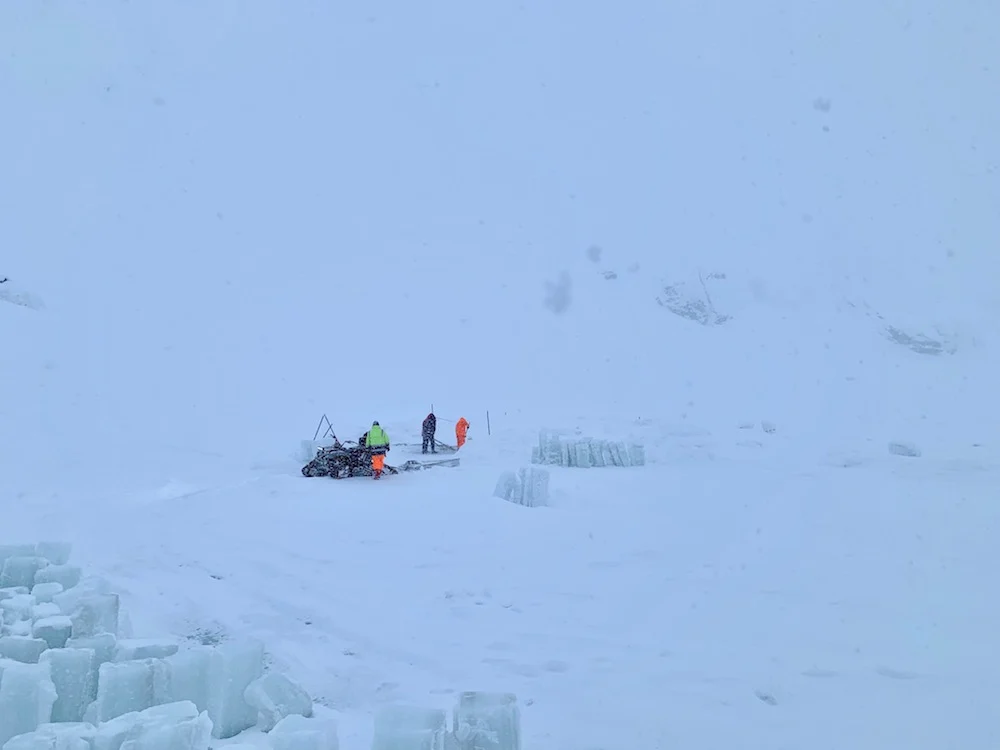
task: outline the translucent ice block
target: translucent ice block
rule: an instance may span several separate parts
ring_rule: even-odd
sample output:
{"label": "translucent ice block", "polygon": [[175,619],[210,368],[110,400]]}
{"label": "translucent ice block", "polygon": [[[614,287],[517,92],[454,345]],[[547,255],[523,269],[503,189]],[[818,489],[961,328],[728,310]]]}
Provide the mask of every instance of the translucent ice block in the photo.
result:
{"label": "translucent ice block", "polygon": [[267,733],[283,718],[290,715],[299,715],[310,718],[313,713],[313,701],[305,689],[281,673],[268,673],[250,683],[244,692],[245,701],[257,711],[257,727]]}
{"label": "translucent ice block", "polygon": [[268,735],[269,739],[274,750],[338,750],[339,744],[337,726],[333,719],[327,718],[307,718],[297,715],[291,715],[282,719]]}
{"label": "translucent ice block", "polygon": [[79,649],[61,648],[47,650],[41,655],[39,663],[49,665],[51,678],[56,689],[57,699],[52,710],[52,722],[81,722],[86,709],[96,695],[97,669],[95,662],[95,652],[91,649]]}
{"label": "translucent ice block", "polygon": [[466,692],[461,694],[459,703],[454,711],[454,734],[460,750],[521,750],[520,710],[515,695],[502,693]]}
{"label": "translucent ice block", "polygon": [[405,706],[386,706],[378,709],[375,715],[372,750],[444,750],[447,731],[447,716],[444,710]]}
{"label": "translucent ice block", "polygon": [[227,643],[214,648],[209,658],[207,710],[213,724],[213,736],[220,739],[229,738],[255,725],[257,718],[257,710],[248,704],[244,696],[246,689],[252,682],[263,674],[264,652],[263,644],[253,639],[242,642]]}
{"label": "translucent ice block", "polygon": [[57,697],[48,664],[23,664],[15,662],[4,661],[0,678],[0,746],[13,737],[34,731],[39,725],[50,722],[52,709]]}

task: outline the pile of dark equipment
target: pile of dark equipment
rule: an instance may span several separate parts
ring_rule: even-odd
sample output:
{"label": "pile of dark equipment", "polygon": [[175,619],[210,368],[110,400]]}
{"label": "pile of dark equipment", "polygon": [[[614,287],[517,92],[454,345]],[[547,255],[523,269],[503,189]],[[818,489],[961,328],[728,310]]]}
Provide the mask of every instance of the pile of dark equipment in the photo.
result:
{"label": "pile of dark equipment", "polygon": [[[336,436],[328,419],[324,414],[314,436],[314,442],[318,440],[333,440],[333,445],[317,447],[315,456],[300,469],[304,477],[330,477],[336,479],[359,477],[372,477],[374,472],[370,452],[360,441],[340,441]],[[386,463],[384,467],[384,474],[396,475],[401,472],[418,471],[439,466],[455,467],[459,465],[459,457],[454,457],[431,461],[410,459],[398,466],[392,466]],[[405,443],[393,443],[393,451],[420,453],[420,445]],[[435,440],[437,452],[455,454],[457,448]],[[327,429],[323,433],[324,424]]]}

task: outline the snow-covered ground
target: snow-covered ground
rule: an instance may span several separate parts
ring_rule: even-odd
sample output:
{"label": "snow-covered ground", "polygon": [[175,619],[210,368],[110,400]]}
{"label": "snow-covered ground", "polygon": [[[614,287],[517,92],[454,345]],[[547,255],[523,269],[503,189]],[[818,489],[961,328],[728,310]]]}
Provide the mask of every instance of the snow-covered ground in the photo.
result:
{"label": "snow-covered ground", "polygon": [[522,702],[526,746],[614,748],[624,746],[720,747],[741,740],[749,747],[941,747],[965,737],[976,746],[996,736],[993,708],[999,687],[992,644],[1000,620],[990,581],[997,529],[996,466],[988,457],[893,458],[880,445],[864,452],[868,460],[846,468],[800,458],[776,433],[691,434],[667,430],[650,448],[658,463],[639,469],[552,469],[552,507],[527,509],[489,497],[499,471],[524,464],[529,436],[512,430],[472,442],[464,465],[384,480],[303,480],[295,463],[264,473],[220,473],[215,479],[32,500],[19,522],[5,527],[19,539],[54,535],[77,543],[76,555],[123,592],[136,633],[204,638],[252,635],[266,642],[274,665],[300,680],[320,703],[338,710],[343,748],[368,747],[373,706],[395,701],[449,709],[459,689],[514,691]]}
{"label": "snow-covered ground", "polygon": [[[0,497],[4,543],[55,537],[73,541],[75,560],[120,590],[138,635],[263,638],[271,660],[338,716],[343,750],[368,748],[373,708],[396,701],[449,708],[459,690],[514,691],[522,702],[525,748],[714,747],[788,748],[989,747],[998,740],[1000,603],[990,593],[995,564],[1000,303],[996,295],[1000,145],[998,7],[968,2],[875,9],[868,3],[662,4],[476,7],[457,3],[341,8],[306,1],[277,4],[4,4],[0,9],[1,95],[0,143],[7,145],[0,198]],[[446,438],[462,414],[473,423],[461,466],[367,481],[304,480],[296,452],[325,412],[342,438],[354,438],[377,418],[397,443],[414,440],[432,403]],[[528,509],[491,497],[499,473],[525,466],[540,428],[643,442],[650,462],[634,469],[551,469],[552,505]],[[921,457],[891,455],[890,441],[915,442]]]}

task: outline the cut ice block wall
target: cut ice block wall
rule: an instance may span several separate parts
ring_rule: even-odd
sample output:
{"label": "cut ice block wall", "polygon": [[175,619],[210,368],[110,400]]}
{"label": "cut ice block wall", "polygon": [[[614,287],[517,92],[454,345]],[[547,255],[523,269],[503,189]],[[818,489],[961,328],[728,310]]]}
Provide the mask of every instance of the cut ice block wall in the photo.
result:
{"label": "cut ice block wall", "polygon": [[502,473],[497,482],[494,492],[494,496],[516,504],[532,507],[537,507],[547,505],[549,496],[549,474],[547,470],[534,467],[520,469],[516,472],[509,471]]}
{"label": "cut ice block wall", "polygon": [[539,444],[532,448],[531,463],[578,468],[605,467],[629,467],[644,466],[646,462],[645,448],[641,443],[588,438],[563,438],[554,433],[544,430],[539,433]]}
{"label": "cut ice block wall", "polygon": [[[0,576],[7,585],[0,590],[0,750],[208,750],[213,738],[227,739],[255,726],[263,731],[276,730],[288,716],[311,722],[313,703],[307,692],[282,674],[265,674],[264,644],[251,640],[226,642],[218,646],[187,645],[174,639],[127,639],[119,595],[102,579],[83,576],[79,567],[69,564],[70,546],[60,542],[49,543],[0,545]],[[301,750],[320,746],[336,750],[336,727],[327,720],[286,727],[283,735],[256,747]]]}
{"label": "cut ice block wall", "polygon": [[374,734],[371,750],[521,750],[521,717],[516,695],[506,693],[463,692],[453,710],[452,729],[448,731],[446,715],[444,710],[409,706],[388,706],[380,708],[375,715]]}
{"label": "cut ice block wall", "polygon": [[[105,580],[82,577],[80,569],[68,563],[69,545],[53,543],[45,545],[0,545],[0,560],[9,573],[6,580],[32,584],[0,588],[0,647],[0,750],[206,750],[253,727],[266,733],[253,738],[252,747],[262,750],[339,750],[338,728],[333,718],[314,715],[312,699],[304,689],[282,674],[265,672],[264,644],[251,640],[226,642],[218,646],[188,645],[172,639],[136,639],[125,636],[120,599]],[[444,710],[409,707],[385,707],[376,715],[373,750],[521,750],[520,715],[515,695],[468,692],[462,693],[449,731]],[[548,471],[535,467],[507,473],[500,487],[516,487],[509,498],[528,504],[548,494]],[[24,579],[26,569],[34,569],[34,582]],[[43,550],[54,557],[36,564]]]}

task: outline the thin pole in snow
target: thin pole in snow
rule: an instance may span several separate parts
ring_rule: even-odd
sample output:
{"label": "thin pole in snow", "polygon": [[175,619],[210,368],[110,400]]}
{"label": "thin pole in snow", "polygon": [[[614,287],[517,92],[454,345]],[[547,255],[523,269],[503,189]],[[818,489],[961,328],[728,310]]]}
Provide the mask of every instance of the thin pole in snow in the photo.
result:
{"label": "thin pole in snow", "polygon": [[490,420],[489,412],[487,409],[486,414],[486,419],[487,423],[488,435],[491,435],[491,431]]}

